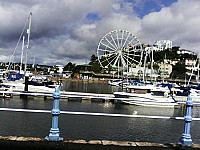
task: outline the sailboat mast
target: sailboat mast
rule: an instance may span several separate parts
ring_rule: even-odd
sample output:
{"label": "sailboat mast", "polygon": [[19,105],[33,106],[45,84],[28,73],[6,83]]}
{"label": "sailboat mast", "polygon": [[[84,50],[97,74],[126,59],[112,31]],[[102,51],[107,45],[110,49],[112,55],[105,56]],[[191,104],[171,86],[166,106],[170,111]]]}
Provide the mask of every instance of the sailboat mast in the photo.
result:
{"label": "sailboat mast", "polygon": [[165,52],[164,64],[164,68],[163,77],[163,81],[162,81],[164,84],[164,80],[166,69],[166,54]]}
{"label": "sailboat mast", "polygon": [[199,82],[199,67],[200,59],[198,58],[197,64],[198,62],[197,67],[197,82]]}
{"label": "sailboat mast", "polygon": [[30,35],[31,27],[31,23],[32,11],[29,16],[29,28],[27,30],[28,36],[26,48],[26,52],[25,63],[25,74],[26,76],[27,67],[27,63],[28,51],[30,43]]}
{"label": "sailboat mast", "polygon": [[151,55],[152,53],[151,64],[151,82],[153,78],[153,65],[154,61],[153,56],[153,47],[151,47],[151,53],[152,51]]}
{"label": "sailboat mast", "polygon": [[[128,75],[129,71],[128,62],[128,57],[127,59],[127,84],[128,82]],[[129,50],[128,52],[128,56],[129,56]]]}
{"label": "sailboat mast", "polygon": [[21,74],[22,71],[23,60],[23,56],[24,46],[25,36],[23,36],[22,48],[21,57],[20,72]]}
{"label": "sailboat mast", "polygon": [[143,82],[145,82],[146,70],[146,64],[148,52],[149,48],[147,46],[145,49],[145,57],[143,71]]}
{"label": "sailboat mast", "polygon": [[29,27],[27,31],[28,32],[28,36],[27,45],[27,50],[29,48],[30,40],[30,33],[31,27],[31,23],[32,11],[29,16]]}

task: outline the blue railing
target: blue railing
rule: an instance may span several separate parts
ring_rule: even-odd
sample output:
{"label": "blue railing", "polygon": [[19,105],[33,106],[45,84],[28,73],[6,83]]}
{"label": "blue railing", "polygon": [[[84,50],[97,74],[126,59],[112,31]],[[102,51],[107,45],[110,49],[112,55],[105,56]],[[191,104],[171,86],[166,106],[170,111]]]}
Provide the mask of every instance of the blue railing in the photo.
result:
{"label": "blue railing", "polygon": [[184,127],[184,131],[180,139],[178,144],[184,146],[192,146],[193,144],[191,137],[190,131],[191,125],[192,120],[195,120],[200,121],[200,118],[192,118],[192,110],[193,104],[191,96],[189,95],[187,99],[186,106],[186,112],[184,117],[177,117],[157,116],[153,116],[137,115],[117,114],[100,113],[80,112],[60,111],[59,106],[60,93],[59,88],[56,88],[54,93],[53,96],[54,99],[53,108],[51,111],[47,110],[39,110],[25,109],[5,108],[0,108],[0,111],[4,111],[23,112],[42,113],[51,113],[52,115],[52,127],[51,127],[49,135],[45,137],[46,140],[51,141],[62,141],[63,139],[64,138],[60,137],[60,131],[58,127],[58,123],[59,115],[62,114],[81,115],[100,116],[118,117],[137,118],[142,118],[161,119],[167,119],[184,120],[185,122]]}
{"label": "blue railing", "polygon": [[[49,141],[61,141],[64,139],[60,137],[59,138],[60,131],[59,133],[58,122],[58,117],[60,114],[59,105],[59,101],[60,95],[59,88],[57,88],[56,87],[55,92],[53,95],[54,99],[54,103],[53,108],[51,113],[52,115],[52,128],[50,130],[50,134],[45,138]],[[184,118],[185,122],[184,128],[184,132],[181,137],[179,144],[183,146],[192,146],[193,144],[191,137],[190,130],[192,119],[192,110],[193,104],[191,96],[189,95],[187,99],[186,106],[186,113]]]}

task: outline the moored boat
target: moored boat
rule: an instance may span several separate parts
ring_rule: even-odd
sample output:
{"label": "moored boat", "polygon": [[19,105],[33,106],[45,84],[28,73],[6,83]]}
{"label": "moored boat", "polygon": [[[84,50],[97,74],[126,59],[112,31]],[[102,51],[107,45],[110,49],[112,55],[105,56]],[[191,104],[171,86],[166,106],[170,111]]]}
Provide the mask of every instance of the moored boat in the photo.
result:
{"label": "moored boat", "polygon": [[114,96],[117,98],[126,98],[126,99],[121,101],[124,103],[130,104],[143,106],[158,107],[175,107],[180,105],[174,101],[173,97],[169,95],[167,94],[169,93],[163,93],[163,92],[158,94],[158,92],[154,93],[139,94],[135,93],[118,92],[114,92]]}
{"label": "moored boat", "polygon": [[161,86],[153,87],[151,86],[148,88],[143,87],[144,90],[145,88],[145,92],[140,92],[138,93],[137,89],[136,92],[130,92],[132,91],[126,92],[114,92],[114,96],[118,98],[126,98],[126,99],[121,101],[124,103],[136,105],[154,107],[174,107],[172,108],[179,106],[179,105],[175,99],[174,98],[169,88],[167,86],[169,85],[163,86],[163,85]]}
{"label": "moored boat", "polygon": [[108,83],[109,85],[116,86],[120,86],[118,85],[124,81],[121,79],[111,79],[113,80],[109,80]]}

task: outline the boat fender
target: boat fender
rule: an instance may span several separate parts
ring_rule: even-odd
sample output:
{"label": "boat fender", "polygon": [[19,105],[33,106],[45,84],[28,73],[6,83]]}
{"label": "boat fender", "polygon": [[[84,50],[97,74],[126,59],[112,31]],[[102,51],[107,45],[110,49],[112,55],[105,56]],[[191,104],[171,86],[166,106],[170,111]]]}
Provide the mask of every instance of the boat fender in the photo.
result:
{"label": "boat fender", "polygon": [[166,91],[164,94],[164,97],[168,97],[168,93]]}
{"label": "boat fender", "polygon": [[173,91],[173,95],[176,95],[177,93],[177,91]]}

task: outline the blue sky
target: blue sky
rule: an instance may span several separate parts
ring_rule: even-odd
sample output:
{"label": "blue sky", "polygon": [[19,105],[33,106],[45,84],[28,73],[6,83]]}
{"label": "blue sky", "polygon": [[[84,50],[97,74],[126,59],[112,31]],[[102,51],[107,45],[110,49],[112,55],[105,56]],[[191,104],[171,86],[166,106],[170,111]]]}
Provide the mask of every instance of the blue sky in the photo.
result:
{"label": "blue sky", "polygon": [[[200,20],[199,16],[200,4],[199,0],[116,0],[59,0],[55,1],[49,0],[39,0],[35,1],[29,0],[0,0],[0,62],[2,61],[7,62],[12,54],[17,42],[25,22],[27,19],[30,12],[33,12],[32,19],[31,37],[30,41],[31,49],[29,52],[29,59],[30,63],[35,59],[36,63],[41,64],[53,65],[54,64],[66,64],[70,61],[77,64],[89,62],[90,58],[92,54],[97,54],[97,47],[99,42],[104,35],[113,30],[126,30],[132,33],[143,43],[153,44],[156,40],[170,40],[173,42],[173,46],[179,46],[182,48],[188,49],[198,53],[200,50]],[[20,55],[20,51],[16,53],[15,61],[19,61]]]}
{"label": "blue sky", "polygon": [[86,19],[93,22],[96,21],[100,20],[101,19],[98,14],[99,13],[89,13],[86,15]]}
{"label": "blue sky", "polygon": [[[158,12],[164,7],[168,7],[173,3],[178,1],[176,0],[141,0],[141,3],[140,1],[139,5],[134,6],[133,8],[137,14],[140,18],[144,18],[142,17],[152,12]],[[127,1],[135,3],[133,1],[129,0]]]}

